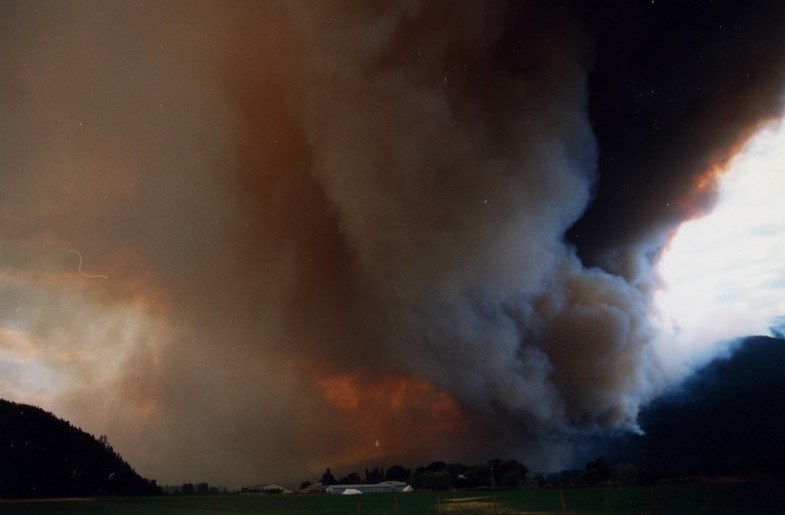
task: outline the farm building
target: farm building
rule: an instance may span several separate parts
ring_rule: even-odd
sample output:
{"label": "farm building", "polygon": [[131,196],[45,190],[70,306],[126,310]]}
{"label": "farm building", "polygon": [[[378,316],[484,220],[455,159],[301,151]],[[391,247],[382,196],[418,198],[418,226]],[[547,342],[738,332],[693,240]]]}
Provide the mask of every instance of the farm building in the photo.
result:
{"label": "farm building", "polygon": [[384,481],[376,484],[360,484],[332,485],[327,487],[326,492],[330,494],[355,494],[378,493],[401,493],[413,491],[413,488],[405,482],[395,481]]}
{"label": "farm building", "polygon": [[299,493],[306,494],[321,493],[325,493],[325,486],[320,482],[316,482],[318,483],[313,483],[299,490]]}
{"label": "farm building", "polygon": [[260,484],[247,487],[243,487],[241,491],[242,494],[291,494],[294,492],[292,490],[282,486],[275,484]]}

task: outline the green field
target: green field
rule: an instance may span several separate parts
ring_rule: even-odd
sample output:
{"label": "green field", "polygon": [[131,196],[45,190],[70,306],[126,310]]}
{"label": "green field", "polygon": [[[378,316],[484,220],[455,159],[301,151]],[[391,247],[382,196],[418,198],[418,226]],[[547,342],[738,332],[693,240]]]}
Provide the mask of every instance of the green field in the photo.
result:
{"label": "green field", "polygon": [[268,514],[273,515],[306,514],[389,515],[401,514],[456,515],[492,514],[554,514],[561,513],[584,514],[602,513],[623,514],[774,514],[785,513],[785,483],[781,482],[672,484],[666,485],[593,487],[556,489],[538,488],[498,491],[468,491],[439,493],[419,492],[404,494],[369,494],[354,496],[337,496],[323,494],[276,496],[217,495],[213,496],[164,496],[152,498],[101,498],[90,500],[31,502],[0,502],[0,515],[86,514],[90,515],[184,515]]}

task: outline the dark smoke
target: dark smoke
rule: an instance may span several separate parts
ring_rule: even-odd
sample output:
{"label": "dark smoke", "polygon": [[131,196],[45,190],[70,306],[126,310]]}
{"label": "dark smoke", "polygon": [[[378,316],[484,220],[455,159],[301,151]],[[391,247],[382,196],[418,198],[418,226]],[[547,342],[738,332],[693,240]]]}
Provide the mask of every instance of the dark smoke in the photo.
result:
{"label": "dark smoke", "polygon": [[[782,8],[698,3],[689,17],[668,2],[564,6],[549,2],[342,2],[328,3],[6,3],[0,6],[3,120],[0,255],[4,306],[0,349],[45,369],[50,386],[30,386],[0,363],[0,395],[38,401],[95,433],[106,433],[141,472],[162,482],[205,479],[214,483],[302,479],[327,467],[516,455],[536,469],[568,464],[583,435],[636,428],[638,409],[669,380],[655,358],[650,313],[653,259],[671,229],[711,204],[711,184],[700,190],[700,179],[782,106]],[[68,249],[80,250],[87,272],[109,276],[106,281],[77,275]]]}
{"label": "dark smoke", "polygon": [[567,232],[568,241],[576,245],[585,263],[602,266],[631,278],[636,274],[636,262],[646,251],[655,253],[667,233],[684,220],[709,212],[716,197],[713,177],[754,131],[783,112],[785,67],[778,55],[785,47],[785,37],[779,29],[785,21],[785,10],[774,1],[745,5],[730,1],[690,2],[609,2],[586,10],[595,35],[595,61],[589,81],[591,93],[590,116],[601,150],[598,163],[599,173],[595,199],[580,221]]}

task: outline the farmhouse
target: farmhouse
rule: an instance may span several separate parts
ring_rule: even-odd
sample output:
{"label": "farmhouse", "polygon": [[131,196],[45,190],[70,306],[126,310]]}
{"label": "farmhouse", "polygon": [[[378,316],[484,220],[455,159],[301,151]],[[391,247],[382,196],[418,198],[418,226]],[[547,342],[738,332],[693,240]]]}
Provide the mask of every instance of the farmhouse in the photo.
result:
{"label": "farmhouse", "polygon": [[405,482],[395,481],[384,481],[376,484],[358,484],[332,485],[327,487],[326,492],[330,494],[343,494],[347,495],[352,494],[381,493],[399,493],[412,492],[413,488]]}

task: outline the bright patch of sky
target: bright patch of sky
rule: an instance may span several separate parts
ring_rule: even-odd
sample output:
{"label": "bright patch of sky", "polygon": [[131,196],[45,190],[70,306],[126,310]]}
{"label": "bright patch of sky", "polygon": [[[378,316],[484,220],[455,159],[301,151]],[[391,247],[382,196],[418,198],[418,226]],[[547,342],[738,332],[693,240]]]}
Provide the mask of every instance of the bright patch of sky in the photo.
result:
{"label": "bright patch of sky", "polygon": [[658,351],[666,364],[675,366],[699,362],[724,347],[728,341],[741,336],[771,334],[771,328],[785,313],[785,124],[780,123],[765,128],[749,141],[732,161],[720,180],[718,202],[714,210],[705,217],[689,221],[680,226],[658,266],[663,285],[656,295],[655,302],[662,331]]}
{"label": "bright patch of sky", "polygon": [[109,388],[117,380],[121,369],[137,349],[154,344],[163,330],[161,325],[143,305],[136,303],[105,303],[91,296],[83,283],[94,279],[73,278],[73,274],[56,276],[51,274],[48,281],[21,276],[3,283],[3,279],[9,278],[0,271],[0,286],[5,286],[0,306],[0,330],[0,398],[35,404],[54,411],[58,406],[58,399],[72,391],[96,386]]}

